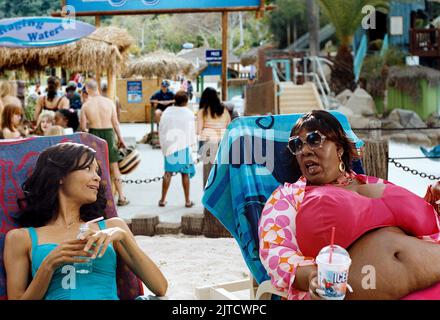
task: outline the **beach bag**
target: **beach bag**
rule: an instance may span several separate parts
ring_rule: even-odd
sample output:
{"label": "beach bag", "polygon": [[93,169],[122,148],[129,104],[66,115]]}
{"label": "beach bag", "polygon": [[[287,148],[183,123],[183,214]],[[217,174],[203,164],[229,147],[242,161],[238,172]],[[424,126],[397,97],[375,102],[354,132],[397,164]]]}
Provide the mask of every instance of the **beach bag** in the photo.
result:
{"label": "beach bag", "polygon": [[118,163],[119,168],[120,172],[124,175],[129,174],[135,170],[138,166],[140,164],[141,160],[139,152],[135,149],[131,147],[119,150],[120,155],[121,159]]}

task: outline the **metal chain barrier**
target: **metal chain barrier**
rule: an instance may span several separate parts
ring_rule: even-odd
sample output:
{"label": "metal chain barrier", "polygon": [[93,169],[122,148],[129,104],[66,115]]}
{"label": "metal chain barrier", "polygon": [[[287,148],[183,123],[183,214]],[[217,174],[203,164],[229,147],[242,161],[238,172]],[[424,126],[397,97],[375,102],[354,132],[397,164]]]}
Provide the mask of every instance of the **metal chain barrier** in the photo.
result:
{"label": "metal chain barrier", "polygon": [[[143,184],[147,184],[159,182],[163,180],[164,178],[164,176],[156,176],[158,177],[143,179],[137,179],[133,180],[133,179],[122,180],[122,183],[129,184],[139,184],[137,185]],[[193,165],[191,164],[185,167],[180,171],[171,173],[172,176],[175,176],[179,174],[179,173],[183,173],[183,172],[188,169]],[[198,158],[194,163],[194,165],[198,164],[200,160]]]}
{"label": "metal chain barrier", "polygon": [[405,166],[398,162],[393,158],[389,158],[389,162],[394,164],[397,168],[402,168],[403,171],[408,172],[409,172],[414,175],[419,176],[423,178],[427,178],[430,180],[436,181],[440,180],[440,177],[433,175],[429,175],[423,172],[419,172],[418,170],[409,168],[408,166]]}
{"label": "metal chain barrier", "polygon": [[[429,180],[438,181],[440,180],[440,177],[438,176],[433,175],[429,175],[423,172],[419,172],[418,170],[405,166],[398,162],[393,158],[389,158],[389,162],[393,164],[398,168],[402,168],[403,171],[408,172],[409,172],[414,175],[419,176],[422,178],[428,178]],[[158,176],[158,177],[146,179],[137,179],[133,180],[133,179],[122,180],[122,183],[129,184],[147,184],[159,182],[163,180],[165,176]],[[178,172],[174,172],[173,171],[172,176],[176,176],[178,174],[191,167],[191,165],[187,165],[182,171]],[[196,164],[200,161],[196,161],[195,164]]]}

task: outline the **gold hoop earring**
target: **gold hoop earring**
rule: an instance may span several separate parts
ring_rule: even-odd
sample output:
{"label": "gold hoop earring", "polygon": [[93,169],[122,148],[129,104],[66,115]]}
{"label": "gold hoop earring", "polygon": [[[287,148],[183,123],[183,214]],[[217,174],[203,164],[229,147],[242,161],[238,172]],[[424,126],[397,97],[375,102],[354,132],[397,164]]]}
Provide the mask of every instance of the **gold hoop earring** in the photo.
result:
{"label": "gold hoop earring", "polygon": [[344,163],[344,162],[341,161],[339,165],[339,170],[342,174],[343,173],[346,171],[346,167]]}

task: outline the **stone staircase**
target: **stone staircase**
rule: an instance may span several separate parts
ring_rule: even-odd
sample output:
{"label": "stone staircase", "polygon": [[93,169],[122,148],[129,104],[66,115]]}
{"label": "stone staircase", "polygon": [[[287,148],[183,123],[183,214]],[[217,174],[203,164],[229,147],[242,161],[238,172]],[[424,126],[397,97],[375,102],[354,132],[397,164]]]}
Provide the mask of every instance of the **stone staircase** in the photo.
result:
{"label": "stone staircase", "polygon": [[315,84],[311,82],[307,82],[302,85],[296,85],[292,82],[280,82],[280,89],[281,93],[278,99],[278,113],[281,114],[304,113],[317,109],[324,109],[323,104],[320,97]]}

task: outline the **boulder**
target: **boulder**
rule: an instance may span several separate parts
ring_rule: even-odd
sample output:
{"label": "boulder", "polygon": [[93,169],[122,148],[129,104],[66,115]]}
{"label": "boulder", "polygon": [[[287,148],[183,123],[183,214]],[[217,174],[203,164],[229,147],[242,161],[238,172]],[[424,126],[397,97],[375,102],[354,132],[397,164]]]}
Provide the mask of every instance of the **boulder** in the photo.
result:
{"label": "boulder", "polygon": [[348,115],[348,119],[350,123],[352,128],[368,128],[371,120],[370,118],[362,117],[364,116],[353,114],[355,115],[349,116]]}
{"label": "boulder", "polygon": [[427,126],[422,120],[416,112],[408,110],[399,109],[395,109],[388,115],[388,120],[394,121],[399,123],[405,128],[426,128]]}
{"label": "boulder", "polygon": [[428,137],[428,136],[422,133],[409,133],[408,135],[407,133],[408,139],[408,143],[426,146],[430,146],[431,145],[431,141]]}
{"label": "boulder", "polygon": [[430,139],[431,143],[432,146],[436,146],[436,145],[440,144],[440,139],[439,141],[440,135],[440,133],[438,134],[434,132],[429,132],[428,134],[427,132],[427,137]]}
{"label": "boulder", "polygon": [[390,140],[400,143],[404,143],[404,144],[408,143],[408,136],[406,134],[402,133],[397,133],[399,134],[393,134],[390,136]]}
{"label": "boulder", "polygon": [[383,119],[382,122],[382,128],[387,129],[396,129],[396,131],[392,130],[390,130],[384,131],[384,134],[391,134],[391,135],[400,133],[403,126],[398,122],[387,119]]}
{"label": "boulder", "polygon": [[430,115],[427,120],[426,123],[428,126],[429,127],[440,127],[440,114],[438,113],[434,113]]}
{"label": "boulder", "polygon": [[353,93],[350,89],[346,89],[340,93],[335,97],[341,104],[345,106],[349,100],[353,95]]}
{"label": "boulder", "polygon": [[376,112],[376,108],[374,100],[370,94],[362,88],[358,88],[349,99],[346,105],[346,107],[353,111],[354,114],[366,116],[373,116]]}
{"label": "boulder", "polygon": [[347,117],[353,116],[354,115],[353,111],[348,108],[344,106],[340,106],[337,108],[337,112],[338,111],[342,113]]}

